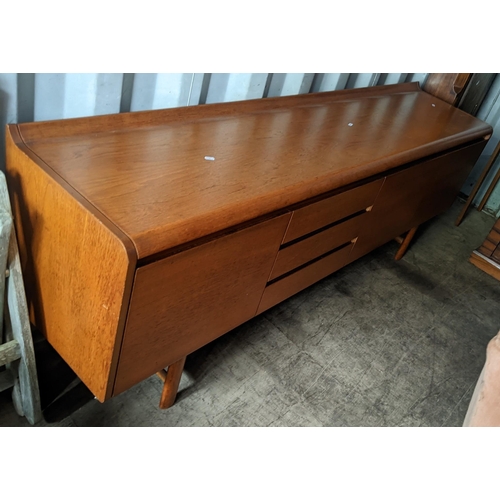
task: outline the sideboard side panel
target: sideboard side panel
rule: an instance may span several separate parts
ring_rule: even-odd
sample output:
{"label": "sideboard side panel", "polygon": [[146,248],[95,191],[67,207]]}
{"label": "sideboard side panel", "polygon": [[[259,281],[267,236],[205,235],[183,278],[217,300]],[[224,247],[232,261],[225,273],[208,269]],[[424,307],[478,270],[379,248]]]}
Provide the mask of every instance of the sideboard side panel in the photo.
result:
{"label": "sideboard side panel", "polygon": [[116,342],[123,324],[128,301],[126,294],[133,276],[129,252],[122,241],[93,213],[64,188],[22,148],[22,143],[14,140],[16,130],[13,126],[7,133],[7,176],[21,259],[31,322],[45,335],[49,342],[99,400],[103,401],[111,396],[112,373],[116,368]]}
{"label": "sideboard side panel", "polygon": [[130,307],[117,374],[114,395],[122,392],[137,383],[180,359],[255,316],[256,311],[290,218],[290,212],[272,219],[233,233],[140,268],[136,272]]}

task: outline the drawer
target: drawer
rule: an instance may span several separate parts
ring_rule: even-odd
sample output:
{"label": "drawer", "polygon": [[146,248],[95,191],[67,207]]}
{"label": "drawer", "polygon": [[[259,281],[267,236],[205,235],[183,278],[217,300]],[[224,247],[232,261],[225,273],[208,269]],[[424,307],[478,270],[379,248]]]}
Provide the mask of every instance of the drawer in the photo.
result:
{"label": "drawer", "polygon": [[373,204],[380,189],[385,179],[380,179],[310,204],[293,212],[291,220],[283,241],[283,243],[287,243],[358,212],[364,210]]}
{"label": "drawer", "polygon": [[288,298],[318,281],[341,268],[347,263],[348,257],[354,243],[350,243],[342,248],[306,266],[291,274],[268,285],[265,290],[256,314],[263,312],[271,307]]}
{"label": "drawer", "polygon": [[269,280],[272,280],[319,257],[356,238],[359,234],[359,232],[366,219],[367,212],[362,213],[364,214],[359,215],[314,234],[282,248],[279,252]]}

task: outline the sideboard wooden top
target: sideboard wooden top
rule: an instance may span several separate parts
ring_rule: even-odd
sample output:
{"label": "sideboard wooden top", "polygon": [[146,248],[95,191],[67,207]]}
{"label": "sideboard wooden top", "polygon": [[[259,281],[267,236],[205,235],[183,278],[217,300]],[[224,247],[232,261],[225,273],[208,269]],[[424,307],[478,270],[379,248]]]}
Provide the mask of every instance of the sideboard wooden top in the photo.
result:
{"label": "sideboard wooden top", "polygon": [[489,135],[493,131],[489,125],[422,91],[416,83],[371,88],[161,110],[15,125],[24,144],[19,144],[50,174],[61,178],[82,195],[105,218],[127,236],[135,246],[138,258],[143,258],[241,223],[400,165]]}

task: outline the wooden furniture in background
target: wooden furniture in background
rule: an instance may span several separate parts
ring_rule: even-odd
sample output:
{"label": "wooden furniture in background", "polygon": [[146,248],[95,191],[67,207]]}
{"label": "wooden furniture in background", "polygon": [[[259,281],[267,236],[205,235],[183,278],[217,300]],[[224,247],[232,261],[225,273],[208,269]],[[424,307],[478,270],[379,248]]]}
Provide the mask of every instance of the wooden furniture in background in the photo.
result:
{"label": "wooden furniture in background", "polygon": [[7,170],[22,256],[32,321],[101,402],[158,372],[165,382],[161,406],[172,405],[186,356],[226,332],[450,207],[491,133],[490,126],[422,91],[416,83],[360,89],[9,126],[7,132]]}
{"label": "wooden furniture in background", "polygon": [[471,73],[464,74],[448,73],[430,73],[426,79],[422,88],[427,92],[452,105],[457,105],[466,88],[469,81],[472,75]]}
{"label": "wooden furniture in background", "polygon": [[478,249],[473,252],[469,260],[473,264],[497,279],[500,280],[500,219],[498,219],[483,243]]}

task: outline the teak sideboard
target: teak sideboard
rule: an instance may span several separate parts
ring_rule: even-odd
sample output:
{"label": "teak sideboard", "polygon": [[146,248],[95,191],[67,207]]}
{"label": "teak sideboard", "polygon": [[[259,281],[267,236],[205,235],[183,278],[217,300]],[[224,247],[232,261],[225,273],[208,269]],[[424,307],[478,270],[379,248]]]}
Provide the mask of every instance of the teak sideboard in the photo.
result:
{"label": "teak sideboard", "polygon": [[416,83],[74,119],[7,125],[7,172],[32,322],[101,402],[158,372],[166,380],[161,407],[168,407],[174,400],[186,355],[392,239],[404,234],[451,206],[491,134],[492,127],[421,90]]}

